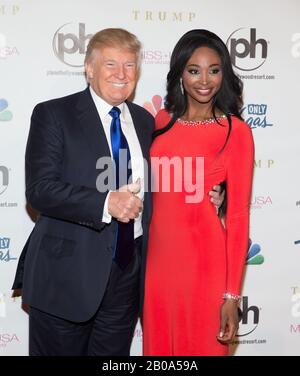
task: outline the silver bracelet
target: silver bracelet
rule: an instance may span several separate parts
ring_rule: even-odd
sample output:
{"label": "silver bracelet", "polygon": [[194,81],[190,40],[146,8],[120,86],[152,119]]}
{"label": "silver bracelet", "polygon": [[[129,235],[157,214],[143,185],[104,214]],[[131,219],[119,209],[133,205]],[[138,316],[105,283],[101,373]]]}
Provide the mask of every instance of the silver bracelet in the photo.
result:
{"label": "silver bracelet", "polygon": [[223,295],[223,299],[231,299],[237,302],[240,302],[241,298],[241,296],[239,295],[234,294],[227,292],[226,291]]}

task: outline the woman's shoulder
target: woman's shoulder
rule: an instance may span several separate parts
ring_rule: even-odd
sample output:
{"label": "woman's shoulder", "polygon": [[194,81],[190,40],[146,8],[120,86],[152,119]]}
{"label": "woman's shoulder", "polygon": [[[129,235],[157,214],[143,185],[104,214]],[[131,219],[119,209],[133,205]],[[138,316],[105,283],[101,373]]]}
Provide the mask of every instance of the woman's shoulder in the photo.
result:
{"label": "woman's shoulder", "polygon": [[254,146],[254,142],[253,138],[252,131],[248,124],[244,121],[235,116],[231,116],[232,125],[231,132],[228,140],[229,150],[230,150],[232,146],[233,148],[246,149],[251,150]]}
{"label": "woman's shoulder", "polygon": [[160,129],[167,125],[171,118],[170,112],[169,114],[165,109],[162,109],[156,114],[155,119],[155,130]]}
{"label": "woman's shoulder", "polygon": [[233,135],[240,135],[251,136],[252,134],[251,128],[249,126],[245,121],[235,116],[231,116],[232,125],[232,129],[231,131]]}

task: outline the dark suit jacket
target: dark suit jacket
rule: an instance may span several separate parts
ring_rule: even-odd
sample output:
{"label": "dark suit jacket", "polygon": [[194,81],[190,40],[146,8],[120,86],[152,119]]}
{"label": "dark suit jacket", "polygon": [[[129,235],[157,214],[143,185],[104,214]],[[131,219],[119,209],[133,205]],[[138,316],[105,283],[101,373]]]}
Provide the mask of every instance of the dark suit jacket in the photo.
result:
{"label": "dark suit jacket", "polygon": [[[20,258],[13,288],[21,288],[24,302],[45,312],[73,321],[80,322],[88,320],[94,315],[102,300],[110,273],[117,223],[113,220],[111,224],[106,224],[101,221],[107,192],[98,192],[96,188],[96,180],[101,171],[96,169],[96,161],[101,157],[110,155],[108,143],[96,108],[88,88],[82,92],[38,104],[33,111],[26,152],[26,197],[31,206],[41,213]],[[144,157],[148,162],[153,126],[153,118],[145,109],[132,103],[127,102]],[[149,225],[151,214],[151,194],[145,191],[142,222],[143,228],[143,244],[141,278],[141,306],[143,299],[145,264]]]}

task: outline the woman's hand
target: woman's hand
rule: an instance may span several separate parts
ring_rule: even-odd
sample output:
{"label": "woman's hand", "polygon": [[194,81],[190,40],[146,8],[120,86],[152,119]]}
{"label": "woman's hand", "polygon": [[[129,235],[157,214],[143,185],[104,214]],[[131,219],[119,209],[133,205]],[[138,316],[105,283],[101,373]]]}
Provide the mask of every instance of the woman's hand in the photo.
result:
{"label": "woman's hand", "polygon": [[220,318],[220,331],[216,338],[221,342],[228,344],[232,342],[237,332],[239,319],[238,316],[238,302],[233,299],[226,299],[221,307]]}

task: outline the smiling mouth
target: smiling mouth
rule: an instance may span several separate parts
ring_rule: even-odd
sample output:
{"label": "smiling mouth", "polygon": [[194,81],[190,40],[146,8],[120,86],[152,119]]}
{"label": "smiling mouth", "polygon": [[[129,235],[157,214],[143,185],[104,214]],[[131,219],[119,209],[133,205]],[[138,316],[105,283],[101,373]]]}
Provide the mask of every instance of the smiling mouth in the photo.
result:
{"label": "smiling mouth", "polygon": [[120,88],[124,87],[128,84],[127,83],[123,83],[109,82],[113,85],[112,86]]}
{"label": "smiling mouth", "polygon": [[211,93],[211,89],[196,89],[197,92],[201,95],[209,95]]}

